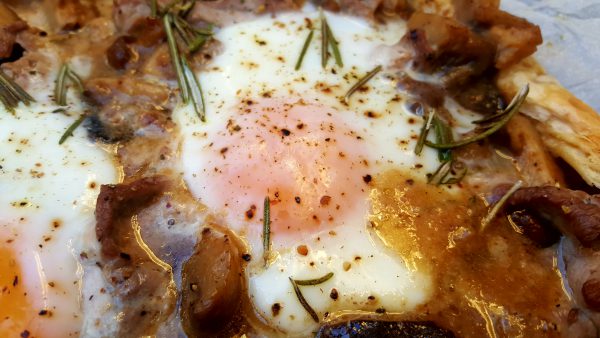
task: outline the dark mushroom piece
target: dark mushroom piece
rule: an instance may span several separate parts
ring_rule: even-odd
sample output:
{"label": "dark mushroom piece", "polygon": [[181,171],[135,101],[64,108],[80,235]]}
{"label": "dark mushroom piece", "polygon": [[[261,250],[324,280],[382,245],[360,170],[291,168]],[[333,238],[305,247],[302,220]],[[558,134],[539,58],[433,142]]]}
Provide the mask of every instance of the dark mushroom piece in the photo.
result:
{"label": "dark mushroom piece", "polygon": [[588,194],[582,191],[575,191],[563,188],[558,188],[551,186],[535,187],[521,188],[508,199],[506,206],[507,213],[512,223],[522,229],[522,233],[535,242],[542,246],[553,244],[548,242],[549,236],[556,240],[558,236],[551,234],[556,229],[566,235],[576,238],[584,247],[596,249],[600,248],[600,198]]}
{"label": "dark mushroom piece", "polygon": [[184,329],[189,336],[222,336],[218,333],[231,329],[231,324],[237,321],[232,319],[239,311],[241,305],[242,287],[242,256],[234,238],[229,235],[220,233],[210,228],[205,228],[202,233],[202,237],[196,246],[195,251],[189,259],[183,266],[182,277],[181,304],[181,315]]}
{"label": "dark mushroom piece", "polygon": [[340,338],[344,337],[357,338],[368,338],[372,337],[385,338],[416,338],[420,337],[437,338],[450,338],[456,336],[450,331],[439,327],[434,323],[430,321],[394,321],[364,320],[359,319],[334,323],[328,323],[321,327],[315,338]]}

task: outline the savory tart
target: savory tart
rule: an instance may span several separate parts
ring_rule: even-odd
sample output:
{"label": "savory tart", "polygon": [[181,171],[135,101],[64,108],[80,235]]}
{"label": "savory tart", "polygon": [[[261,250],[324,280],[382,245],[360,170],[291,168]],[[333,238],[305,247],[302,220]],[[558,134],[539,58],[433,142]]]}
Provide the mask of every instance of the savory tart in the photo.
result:
{"label": "savory tart", "polygon": [[538,26],[499,9],[499,0],[202,0],[7,0],[0,3],[0,294],[0,337],[486,337],[597,337],[600,323],[600,262],[596,253],[600,237],[600,116],[543,71],[532,56],[543,39]]}

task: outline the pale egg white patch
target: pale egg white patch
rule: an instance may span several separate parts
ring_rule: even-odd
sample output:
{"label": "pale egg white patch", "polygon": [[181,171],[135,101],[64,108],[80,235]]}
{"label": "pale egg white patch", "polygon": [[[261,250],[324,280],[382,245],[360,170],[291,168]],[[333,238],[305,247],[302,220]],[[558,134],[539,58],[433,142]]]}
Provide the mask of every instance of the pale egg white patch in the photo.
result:
{"label": "pale egg white patch", "polygon": [[[253,259],[247,269],[250,296],[258,312],[271,326],[289,336],[308,336],[319,327],[298,302],[288,278],[311,279],[333,271],[334,277],[322,285],[301,287],[304,297],[322,319],[324,315],[341,309],[374,311],[378,309],[393,312],[409,311],[430,297],[430,280],[428,274],[408,269],[402,259],[372,237],[368,228],[369,197],[335,220],[332,229],[285,237],[272,233],[273,256],[268,267],[264,268],[262,240],[262,200],[255,197],[255,218],[245,223],[238,217],[244,210],[231,210],[225,205],[212,201],[211,197],[226,187],[210,182],[209,171],[219,171],[222,167],[209,167],[212,156],[230,156],[231,149],[221,148],[221,155],[211,147],[223,143],[224,129],[233,128],[231,133],[246,132],[245,125],[236,130],[235,123],[247,105],[249,111],[266,100],[289,102],[305,102],[312,107],[325,106],[334,110],[338,128],[349,126],[368,150],[364,157],[369,163],[368,170],[373,177],[391,168],[406,170],[415,179],[424,180],[426,172],[433,172],[439,164],[436,151],[426,148],[421,156],[414,155],[414,148],[423,120],[409,113],[405,107],[406,99],[398,89],[393,78],[394,72],[386,68],[368,82],[366,91],[357,91],[346,105],[341,98],[359,79],[377,66],[390,64],[394,56],[391,46],[397,43],[405,32],[404,21],[376,27],[360,18],[326,13],[331,28],[339,43],[345,67],[337,67],[332,57],[324,70],[321,65],[319,12],[307,10],[303,13],[291,13],[262,17],[223,28],[214,37],[223,44],[222,51],[199,75],[206,99],[207,122],[202,124],[189,107],[177,109],[173,115],[183,134],[182,153],[183,176],[191,192],[209,208],[210,212],[217,214],[249,244]],[[315,35],[299,71],[293,70],[308,32],[308,21],[312,22]],[[297,248],[304,245],[309,249],[306,256],[299,255]],[[250,147],[256,134],[246,134]],[[332,289],[336,289],[339,298],[334,299],[330,296]],[[272,175],[268,167],[264,167],[265,175]],[[278,303],[279,311],[273,311],[273,305]],[[248,161],[249,157],[236,160]]]}
{"label": "pale egg white patch", "polygon": [[94,212],[97,195],[102,184],[118,182],[119,176],[111,156],[88,139],[85,129],[80,128],[62,145],[57,144],[60,138],[70,124],[78,117],[77,113],[51,113],[57,106],[34,103],[29,106],[20,105],[13,114],[0,106],[0,208],[0,235],[6,241],[11,241],[6,246],[14,255],[22,273],[20,281],[25,287],[34,312],[48,310],[47,318],[41,317],[30,323],[29,330],[39,332],[43,328],[48,337],[60,337],[79,332],[82,318],[81,305],[82,271],[79,265],[80,254],[89,243],[82,242],[88,232],[93,232],[95,224]]}

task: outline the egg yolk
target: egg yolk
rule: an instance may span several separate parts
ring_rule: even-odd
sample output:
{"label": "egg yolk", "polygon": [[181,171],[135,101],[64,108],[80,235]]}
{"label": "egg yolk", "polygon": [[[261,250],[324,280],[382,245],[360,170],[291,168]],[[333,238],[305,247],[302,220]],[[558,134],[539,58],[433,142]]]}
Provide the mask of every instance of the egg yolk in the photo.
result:
{"label": "egg yolk", "polygon": [[235,118],[228,121],[226,128],[208,146],[211,154],[203,173],[206,193],[210,195],[211,204],[230,213],[236,213],[239,218],[254,224],[261,224],[263,216],[263,202],[266,196],[270,199],[271,219],[271,230],[280,235],[298,232],[315,232],[344,223],[344,215],[366,201],[368,186],[371,179],[367,157],[367,147],[360,134],[352,130],[339,115],[344,113],[316,103],[308,103],[303,100],[289,101],[274,99],[262,99],[258,101],[246,100],[241,103]]}
{"label": "egg yolk", "polygon": [[32,308],[29,303],[26,290],[23,286],[23,276],[16,259],[11,250],[0,246],[0,337],[15,337],[31,335],[32,338],[35,334],[28,325],[37,314]]}

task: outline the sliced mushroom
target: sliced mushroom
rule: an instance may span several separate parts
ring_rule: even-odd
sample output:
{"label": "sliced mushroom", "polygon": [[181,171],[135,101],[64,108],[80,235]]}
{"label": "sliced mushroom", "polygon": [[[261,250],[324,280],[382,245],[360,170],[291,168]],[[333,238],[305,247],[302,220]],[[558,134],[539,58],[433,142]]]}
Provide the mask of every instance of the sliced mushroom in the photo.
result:
{"label": "sliced mushroom", "polygon": [[182,274],[181,313],[184,328],[189,336],[214,336],[216,332],[226,330],[233,321],[234,316],[238,313],[241,305],[242,283],[242,266],[241,255],[234,238],[227,234],[220,233],[210,228],[205,228],[202,232],[202,239],[197,243],[194,253],[184,265]]}
{"label": "sliced mushroom", "polygon": [[428,321],[388,321],[366,320],[352,320],[332,324],[328,323],[321,327],[317,334],[316,338],[340,338],[344,337],[359,338],[367,338],[371,337],[386,338],[410,338],[417,337],[440,338],[445,338],[456,337],[451,331],[438,327],[435,323]]}

